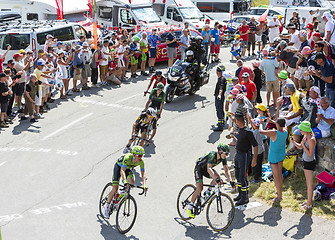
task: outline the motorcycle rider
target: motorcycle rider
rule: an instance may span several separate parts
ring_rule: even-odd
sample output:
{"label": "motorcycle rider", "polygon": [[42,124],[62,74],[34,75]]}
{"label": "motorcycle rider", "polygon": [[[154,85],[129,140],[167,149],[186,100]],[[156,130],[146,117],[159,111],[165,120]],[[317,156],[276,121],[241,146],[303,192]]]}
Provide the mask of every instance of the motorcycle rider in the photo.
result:
{"label": "motorcycle rider", "polygon": [[194,52],[191,50],[187,50],[186,53],[186,59],[183,61],[191,64],[186,68],[186,73],[190,74],[191,79],[190,82],[193,89],[194,85],[198,90],[200,87],[199,68],[199,64],[198,60],[194,57]]}
{"label": "motorcycle rider", "polygon": [[198,61],[199,65],[202,61],[203,55],[205,52],[204,46],[202,44],[203,38],[201,36],[197,36],[197,37],[191,39],[191,43],[189,48],[185,51],[189,50],[193,51],[194,55],[194,58]]}

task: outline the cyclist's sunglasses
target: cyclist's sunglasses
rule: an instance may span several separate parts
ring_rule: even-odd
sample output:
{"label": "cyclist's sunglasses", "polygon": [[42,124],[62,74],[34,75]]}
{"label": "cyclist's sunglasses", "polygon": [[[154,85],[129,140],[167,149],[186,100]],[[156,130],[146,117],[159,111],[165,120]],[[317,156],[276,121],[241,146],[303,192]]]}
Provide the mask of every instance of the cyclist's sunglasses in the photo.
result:
{"label": "cyclist's sunglasses", "polygon": [[141,155],[134,155],[140,158],[144,157],[143,156],[143,154]]}

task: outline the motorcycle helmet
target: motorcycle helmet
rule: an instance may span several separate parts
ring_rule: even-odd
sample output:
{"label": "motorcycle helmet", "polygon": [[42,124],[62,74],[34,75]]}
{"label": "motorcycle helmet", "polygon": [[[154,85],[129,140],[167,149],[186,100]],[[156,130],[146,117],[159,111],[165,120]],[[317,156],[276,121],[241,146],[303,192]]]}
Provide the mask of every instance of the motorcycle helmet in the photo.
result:
{"label": "motorcycle helmet", "polygon": [[197,42],[201,40],[202,43],[203,39],[201,36],[198,36],[195,38],[196,42]]}
{"label": "motorcycle helmet", "polygon": [[162,71],[159,71],[159,70],[155,72],[156,77],[157,76],[161,76],[162,75]]}
{"label": "motorcycle helmet", "polygon": [[146,110],[146,114],[148,114],[150,116],[154,116],[155,118],[156,114],[156,110],[154,108],[150,107]]}
{"label": "motorcycle helmet", "polygon": [[145,153],[145,151],[143,147],[141,146],[134,146],[132,149],[132,154],[139,155],[144,155]]}
{"label": "motorcycle helmet", "polygon": [[186,50],[186,55],[187,57],[192,56],[193,58],[194,54],[192,50],[188,50],[187,52]]}
{"label": "motorcycle helmet", "polygon": [[225,153],[229,153],[230,151],[230,149],[228,145],[226,144],[220,143],[217,147],[218,151],[221,151]]}
{"label": "motorcycle helmet", "polygon": [[160,82],[160,83],[157,84],[157,88],[161,90],[165,89],[164,88],[164,84]]}

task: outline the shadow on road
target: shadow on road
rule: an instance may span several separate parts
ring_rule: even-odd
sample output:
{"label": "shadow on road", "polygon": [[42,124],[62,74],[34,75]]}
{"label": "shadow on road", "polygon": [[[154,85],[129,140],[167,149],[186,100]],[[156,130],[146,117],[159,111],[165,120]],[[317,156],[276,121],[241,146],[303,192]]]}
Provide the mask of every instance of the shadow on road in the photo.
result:
{"label": "shadow on road", "polygon": [[295,229],[296,227],[297,231],[293,236],[292,234],[291,238],[296,239],[303,239],[312,232],[311,225],[312,227],[313,222],[312,218],[310,215],[304,214],[300,219],[299,224],[295,225],[294,225],[288,229],[288,230],[283,233],[284,236],[287,237],[289,232],[294,229]]}
{"label": "shadow on road", "polygon": [[[164,111],[174,111],[183,112],[192,110],[197,108],[196,107],[195,103],[198,102],[202,102],[202,107],[204,107],[204,104],[208,102],[209,102],[206,97],[195,94],[196,95],[189,96],[189,95],[177,97],[176,95],[175,97],[171,103],[168,103],[164,104]],[[182,104],[180,103],[183,102]]]}
{"label": "shadow on road", "polygon": [[143,147],[145,147],[145,153],[144,157],[150,157],[154,154],[156,153],[156,146],[154,142],[153,142],[149,145],[147,144]]}
{"label": "shadow on road", "polygon": [[[281,216],[282,208],[280,207],[273,207],[273,206],[267,210],[263,213],[263,215],[252,217],[254,218],[248,218],[245,220],[258,224],[267,225],[273,227],[277,226],[278,225],[278,221],[282,218]],[[255,220],[258,218],[263,218],[263,221],[261,221]]]}
{"label": "shadow on road", "polygon": [[29,119],[22,121],[17,125],[15,125],[12,131],[13,136],[14,135],[18,135],[22,133],[23,132],[27,131],[33,133],[40,133],[40,127],[36,126],[29,122]]}
{"label": "shadow on road", "polygon": [[[116,227],[111,225],[108,220],[104,219],[98,214],[97,215],[97,222],[100,223],[101,228],[100,232],[104,239],[109,240],[113,239],[114,240],[122,240],[129,239],[134,240],[138,240],[140,239],[132,235],[128,236],[119,233]],[[113,216],[112,214],[111,218]]]}

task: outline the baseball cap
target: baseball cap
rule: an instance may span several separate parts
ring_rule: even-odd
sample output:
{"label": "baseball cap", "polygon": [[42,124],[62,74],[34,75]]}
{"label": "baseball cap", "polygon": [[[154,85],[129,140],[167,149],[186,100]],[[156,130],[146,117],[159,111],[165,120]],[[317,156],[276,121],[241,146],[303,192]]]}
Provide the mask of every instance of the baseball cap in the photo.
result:
{"label": "baseball cap", "polygon": [[292,29],[296,29],[296,25],[292,23],[289,23],[287,26],[288,30],[290,27]]}
{"label": "baseball cap", "polygon": [[305,46],[302,50],[301,53],[305,55],[306,54],[311,54],[312,51],[310,47],[309,46]]}
{"label": "baseball cap", "polygon": [[86,42],[84,42],[82,46],[84,47],[88,47],[90,45]]}
{"label": "baseball cap", "polygon": [[7,75],[3,72],[1,73],[0,74],[0,78],[7,77]]}
{"label": "baseball cap", "polygon": [[235,97],[240,100],[244,100],[244,95],[243,94],[239,94]]}
{"label": "baseball cap", "polygon": [[240,91],[236,88],[233,88],[230,92],[230,94],[234,95],[238,95]]}
{"label": "baseball cap", "polygon": [[17,53],[16,52],[13,56],[14,60],[15,59],[19,57],[22,57],[24,55]]}
{"label": "baseball cap", "polygon": [[320,32],[316,32],[312,34],[314,35],[312,36],[315,36],[322,39],[321,34]]}
{"label": "baseball cap", "polygon": [[20,49],[19,52],[19,54],[22,54],[27,52],[23,49]]}
{"label": "baseball cap", "polygon": [[315,28],[314,27],[312,23],[308,23],[306,26],[306,28],[311,29]]}
{"label": "baseball cap", "polygon": [[310,88],[310,92],[312,90],[318,94],[320,97],[321,95],[321,93],[319,87],[315,86],[313,86]]}
{"label": "baseball cap", "polygon": [[78,44],[75,48],[75,51],[77,51],[81,50],[82,47],[79,45]]}
{"label": "baseball cap", "polygon": [[62,44],[64,43],[60,41],[58,41],[56,45],[57,47]]}
{"label": "baseball cap", "polygon": [[262,111],[266,111],[267,109],[265,105],[261,103],[259,104],[258,104],[254,107]]}
{"label": "baseball cap", "polygon": [[258,127],[260,124],[260,119],[256,118],[255,118],[251,120],[254,125]]}
{"label": "baseball cap", "polygon": [[53,38],[55,38],[50,34],[49,33],[46,37],[46,39]]}
{"label": "baseball cap", "polygon": [[268,56],[269,53],[267,49],[263,49],[262,51],[262,55],[267,56]]}
{"label": "baseball cap", "polygon": [[48,52],[47,57],[52,58],[53,58],[53,54],[49,53]]}
{"label": "baseball cap", "polygon": [[45,65],[44,61],[40,60],[38,62],[37,60],[37,65],[40,66],[44,66]]}
{"label": "baseball cap", "polygon": [[249,77],[249,73],[245,72],[242,74],[242,77]]}

